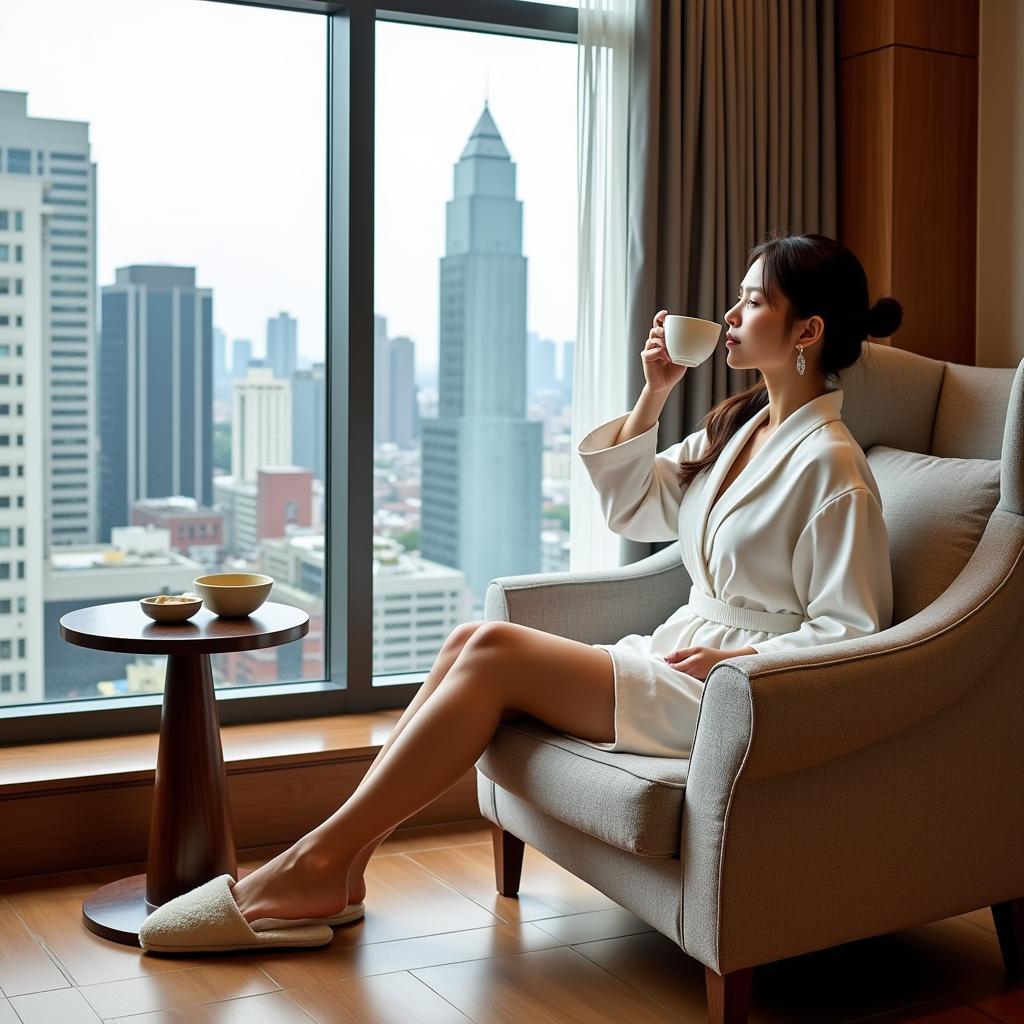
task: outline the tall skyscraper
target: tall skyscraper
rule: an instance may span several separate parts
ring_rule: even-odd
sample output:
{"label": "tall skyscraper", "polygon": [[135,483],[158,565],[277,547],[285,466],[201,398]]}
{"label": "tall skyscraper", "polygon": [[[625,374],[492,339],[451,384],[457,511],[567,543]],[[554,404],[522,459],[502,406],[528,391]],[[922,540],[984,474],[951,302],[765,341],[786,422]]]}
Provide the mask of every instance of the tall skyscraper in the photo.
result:
{"label": "tall skyscraper", "polygon": [[[98,536],[97,503],[98,469],[96,437],[97,413],[95,350],[96,318],[96,166],[90,159],[89,124],[84,122],[28,117],[25,92],[0,91],[0,173],[12,180],[36,179],[42,182],[48,230],[32,243],[42,246],[42,278],[39,283],[45,312],[34,341],[42,351],[43,376],[36,394],[26,395],[26,402],[43,407],[41,466],[45,474],[43,500],[35,513],[45,520],[45,545],[92,543]],[[36,215],[33,230],[40,230],[41,219]]]}
{"label": "tall skyscraper", "polygon": [[526,420],[526,342],[527,262],[522,253],[522,204],[515,196],[515,167],[486,105],[454,169],[453,197],[446,207],[446,250],[441,260],[439,416],[423,421],[422,556],[464,570],[476,610],[480,610],[488,582],[496,576],[540,571],[540,547],[542,423]]}
{"label": "tall skyscraper", "polygon": [[[41,177],[0,174],[0,582],[0,705],[44,700],[44,594],[45,532],[44,505],[48,473],[45,403],[46,374],[44,352],[49,305],[47,295],[48,262],[45,241],[50,210],[44,199],[45,185]],[[64,452],[59,444],[54,447],[54,457]]]}
{"label": "tall skyscraper", "polygon": [[212,505],[212,289],[195,286],[195,268],[160,265],[135,265],[116,269],[115,283],[102,288],[102,329],[100,350],[101,538],[108,541],[111,528],[129,525],[132,501],[180,495],[193,497],[204,506]]}
{"label": "tall skyscraper", "polygon": [[231,377],[233,381],[243,379],[248,375],[249,365],[252,358],[252,342],[247,339],[234,339],[232,349]]}
{"label": "tall skyscraper", "polygon": [[283,311],[276,316],[267,320],[266,355],[266,363],[272,370],[276,378],[290,380],[297,367],[297,320]]}
{"label": "tall skyscraper", "polygon": [[232,451],[231,474],[235,481],[246,484],[256,482],[258,469],[292,465],[292,395],[291,382],[275,378],[270,367],[251,368],[247,377],[234,383],[234,409],[232,419]]}
{"label": "tall skyscraper", "polygon": [[325,480],[326,419],[325,412],[325,363],[319,362],[308,370],[298,370],[292,378],[292,464],[312,471],[315,479]]}
{"label": "tall skyscraper", "polygon": [[574,341],[565,341],[562,346],[562,367],[561,378],[562,394],[565,401],[571,401],[572,396],[574,365]]}
{"label": "tall skyscraper", "polygon": [[374,403],[375,443],[392,443],[402,446],[410,446],[418,436],[418,416],[415,377],[415,343],[407,337],[389,338],[382,332],[386,329],[384,317],[375,317],[375,329]]}

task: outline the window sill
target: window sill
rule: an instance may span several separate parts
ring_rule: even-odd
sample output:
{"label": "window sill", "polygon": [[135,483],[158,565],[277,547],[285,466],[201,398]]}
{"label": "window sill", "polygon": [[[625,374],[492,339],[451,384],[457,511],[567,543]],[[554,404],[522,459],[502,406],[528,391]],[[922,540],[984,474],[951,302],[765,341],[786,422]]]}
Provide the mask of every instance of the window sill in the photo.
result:
{"label": "window sill", "polygon": [[[333,761],[340,757],[373,760],[403,712],[398,708],[362,714],[350,714],[275,722],[222,725],[220,731],[227,774],[238,770]],[[56,789],[71,789],[93,786],[99,779],[109,784],[154,778],[159,733],[152,733],[0,747],[0,799]]]}
{"label": "window sill", "polygon": [[[136,735],[0,747],[0,879],[146,860],[146,855],[158,739],[156,732]],[[396,709],[286,721],[223,725],[221,731],[236,846],[240,849],[294,841],[328,817],[355,789],[404,710]],[[455,784],[406,822],[409,827],[479,819],[475,765]]]}

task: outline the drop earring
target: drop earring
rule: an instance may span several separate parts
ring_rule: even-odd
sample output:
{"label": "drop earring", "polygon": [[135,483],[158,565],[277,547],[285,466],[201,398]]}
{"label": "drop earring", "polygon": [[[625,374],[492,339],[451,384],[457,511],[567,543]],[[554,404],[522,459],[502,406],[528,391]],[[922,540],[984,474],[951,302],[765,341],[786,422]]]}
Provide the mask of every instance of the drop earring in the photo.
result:
{"label": "drop earring", "polygon": [[798,355],[796,363],[796,367],[797,371],[800,375],[804,375],[806,365],[805,358],[803,354],[803,346],[798,344]]}

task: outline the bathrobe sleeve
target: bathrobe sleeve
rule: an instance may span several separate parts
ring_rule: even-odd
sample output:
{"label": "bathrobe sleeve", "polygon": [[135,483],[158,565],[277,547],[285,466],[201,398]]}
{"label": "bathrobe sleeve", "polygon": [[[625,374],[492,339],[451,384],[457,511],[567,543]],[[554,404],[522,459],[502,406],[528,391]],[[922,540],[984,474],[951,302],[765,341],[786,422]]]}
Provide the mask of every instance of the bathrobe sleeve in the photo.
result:
{"label": "bathrobe sleeve", "polygon": [[695,432],[661,452],[657,451],[657,422],[641,435],[616,445],[612,443],[628,417],[627,413],[597,427],[584,437],[576,448],[596,488],[606,523],[613,532],[636,541],[670,541],[679,539],[678,513],[683,491],[678,482],[679,463],[684,459],[691,460],[698,458],[706,433],[704,429]]}
{"label": "bathrobe sleeve", "polygon": [[793,558],[793,579],[805,614],[810,617],[797,630],[747,645],[760,653],[821,645],[878,632],[892,624],[893,598],[888,536],[880,505],[871,490],[858,486],[833,497],[819,509],[802,531],[795,546]]}

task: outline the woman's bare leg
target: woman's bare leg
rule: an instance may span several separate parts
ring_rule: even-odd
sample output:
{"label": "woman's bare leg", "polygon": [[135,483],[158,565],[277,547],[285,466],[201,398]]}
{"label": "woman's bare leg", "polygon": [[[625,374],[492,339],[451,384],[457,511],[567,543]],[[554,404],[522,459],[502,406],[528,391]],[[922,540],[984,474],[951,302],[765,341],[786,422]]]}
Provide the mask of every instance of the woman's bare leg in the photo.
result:
{"label": "woman's bare leg", "polygon": [[[357,790],[374,771],[405,727],[448,672],[468,641],[483,622],[474,621],[457,626],[451,633],[436,656],[434,664],[420,688],[412,699],[361,780]],[[350,871],[350,891],[348,895],[349,904],[362,901],[366,893],[364,874],[368,862],[380,844],[386,840],[393,829],[369,843],[357,856]]]}
{"label": "woman's bare leg", "polygon": [[345,908],[350,877],[360,851],[424,807],[463,776],[483,752],[509,708],[543,720],[556,729],[599,742],[614,738],[614,688],[612,663],[607,651],[513,623],[487,623],[475,632],[440,683],[430,693],[352,796],[331,816],[287,850],[234,885],[235,898],[245,918],[328,916]]}

